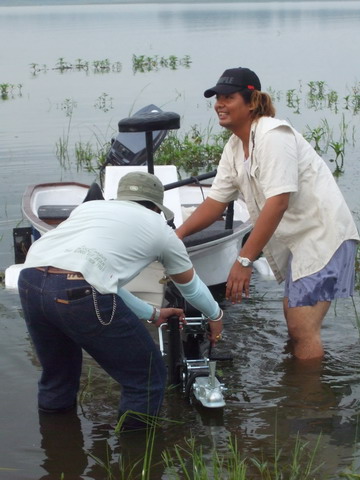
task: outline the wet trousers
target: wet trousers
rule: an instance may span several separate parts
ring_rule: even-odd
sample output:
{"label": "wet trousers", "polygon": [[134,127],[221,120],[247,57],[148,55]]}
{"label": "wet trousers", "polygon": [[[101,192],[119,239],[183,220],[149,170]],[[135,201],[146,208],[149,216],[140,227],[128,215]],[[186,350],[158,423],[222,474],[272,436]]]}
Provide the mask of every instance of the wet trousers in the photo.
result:
{"label": "wet trousers", "polygon": [[86,351],[105,371],[121,385],[122,389],[119,407],[119,416],[129,410],[153,415],[157,414],[162,403],[166,380],[166,368],[158,348],[152,339],[143,321],[139,320],[117,295],[107,294],[103,295],[95,290],[83,279],[75,279],[67,274],[55,274],[33,268],[21,270],[18,283],[19,293],[27,327],[42,367],[42,373],[39,381],[38,400],[39,409],[61,411],[75,405],[79,388],[82,365],[82,350]]}

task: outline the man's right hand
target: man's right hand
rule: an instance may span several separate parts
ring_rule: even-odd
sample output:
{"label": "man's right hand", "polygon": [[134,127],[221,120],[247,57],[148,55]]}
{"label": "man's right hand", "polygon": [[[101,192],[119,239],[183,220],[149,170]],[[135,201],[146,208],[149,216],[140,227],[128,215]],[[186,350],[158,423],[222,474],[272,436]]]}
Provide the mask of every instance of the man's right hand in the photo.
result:
{"label": "man's right hand", "polygon": [[209,318],[208,323],[208,324],[210,331],[208,337],[210,341],[212,346],[215,346],[217,342],[221,340],[222,336],[223,326],[223,324],[222,320],[215,321],[211,321]]}

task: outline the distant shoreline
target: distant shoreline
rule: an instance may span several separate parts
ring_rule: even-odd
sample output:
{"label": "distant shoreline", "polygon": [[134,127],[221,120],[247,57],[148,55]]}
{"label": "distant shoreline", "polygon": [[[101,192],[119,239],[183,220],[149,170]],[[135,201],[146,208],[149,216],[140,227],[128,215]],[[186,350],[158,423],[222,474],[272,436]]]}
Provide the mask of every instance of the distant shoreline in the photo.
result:
{"label": "distant shoreline", "polygon": [[[0,7],[43,6],[67,6],[71,5],[75,6],[88,5],[118,5],[125,4],[129,5],[136,4],[197,4],[232,3],[270,3],[275,1],[273,0],[227,0],[223,1],[219,0],[160,0],[156,1],[152,0],[0,0]],[[315,3],[334,2],[338,2],[338,0],[277,0],[277,3],[297,3],[310,2]],[[356,0],[347,0],[351,2]]]}

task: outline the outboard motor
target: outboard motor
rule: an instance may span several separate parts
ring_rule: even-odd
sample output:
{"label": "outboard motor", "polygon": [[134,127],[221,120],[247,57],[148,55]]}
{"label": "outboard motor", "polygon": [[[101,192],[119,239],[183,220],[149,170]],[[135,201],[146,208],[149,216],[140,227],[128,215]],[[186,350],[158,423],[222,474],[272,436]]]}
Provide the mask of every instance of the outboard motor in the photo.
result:
{"label": "outboard motor", "polygon": [[[113,165],[118,166],[131,165],[136,166],[145,165],[147,161],[146,139],[143,132],[119,132],[116,137],[113,137],[111,141],[111,146],[106,159],[105,165]],[[152,147],[154,153],[167,135],[167,130],[152,131],[153,138]],[[135,117],[139,114],[150,113],[159,113],[163,111],[159,108],[151,103],[134,114]]]}

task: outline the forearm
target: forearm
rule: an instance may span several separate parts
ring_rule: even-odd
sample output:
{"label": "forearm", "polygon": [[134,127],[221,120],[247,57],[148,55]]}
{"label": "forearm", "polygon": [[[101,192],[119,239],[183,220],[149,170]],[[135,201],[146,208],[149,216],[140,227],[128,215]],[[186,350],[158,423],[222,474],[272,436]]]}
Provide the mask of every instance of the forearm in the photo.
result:
{"label": "forearm", "polygon": [[206,285],[202,281],[195,272],[192,278],[188,283],[177,283],[173,280],[175,285],[185,299],[189,303],[198,310],[204,314],[204,316],[212,320],[216,319],[221,315],[221,310],[218,304],[214,299],[211,293]]}
{"label": "forearm", "polygon": [[289,198],[290,194],[286,193],[269,198],[261,211],[249,237],[240,251],[240,256],[249,258],[251,260],[255,260],[259,255],[274,233],[278,226],[288,206]]}
{"label": "forearm", "polygon": [[121,298],[129,309],[133,311],[138,318],[147,320],[151,318],[154,310],[154,307],[137,297],[127,290],[123,288],[119,288],[117,293]]}
{"label": "forearm", "polygon": [[187,236],[202,230],[210,225],[219,218],[220,218],[222,214],[227,206],[226,203],[219,202],[208,197],[203,203],[201,203],[188,219],[176,230],[178,237],[182,239]]}

